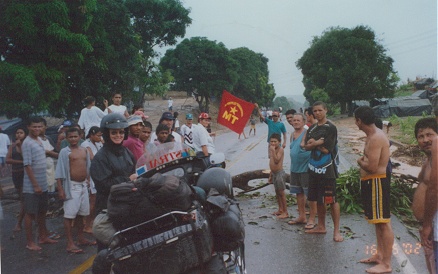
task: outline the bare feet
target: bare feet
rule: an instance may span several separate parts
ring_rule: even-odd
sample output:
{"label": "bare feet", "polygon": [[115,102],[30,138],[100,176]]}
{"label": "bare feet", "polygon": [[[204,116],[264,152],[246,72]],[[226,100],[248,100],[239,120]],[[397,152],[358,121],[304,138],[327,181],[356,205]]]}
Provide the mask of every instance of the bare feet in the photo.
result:
{"label": "bare feet", "polygon": [[293,225],[302,224],[306,224],[306,219],[304,218],[295,218],[297,219],[293,219],[288,222],[288,224]]}
{"label": "bare feet", "polygon": [[18,224],[14,227],[13,232],[20,232],[22,230],[21,226],[19,226]]}
{"label": "bare feet", "polygon": [[39,244],[54,244],[58,242],[57,240],[54,240],[47,237],[46,239],[42,240],[39,241]]}
{"label": "bare feet", "polygon": [[327,232],[325,228],[326,227],[322,227],[318,225],[315,228],[307,230],[305,230],[305,233],[312,234],[326,234]]}
{"label": "bare feet", "polygon": [[82,240],[80,242],[79,240],[76,244],[80,246],[93,246],[97,244],[97,242],[96,241]]}
{"label": "bare feet", "polygon": [[284,219],[289,217],[288,213],[286,212],[287,213],[282,213],[279,215],[277,215],[277,219]]}
{"label": "bare feet", "polygon": [[377,256],[376,255],[372,256],[372,257],[360,260],[359,263],[370,264],[377,264],[381,262],[381,259]]}
{"label": "bare feet", "polygon": [[33,251],[38,251],[43,249],[34,243],[33,243],[31,244],[26,245],[26,249]]}
{"label": "bare feet", "polygon": [[383,264],[379,264],[375,266],[367,269],[366,270],[367,273],[373,273],[377,274],[386,273],[390,273],[392,272],[392,268],[384,265]]}
{"label": "bare feet", "polygon": [[84,228],[83,232],[85,233],[92,234],[93,234],[92,229],[93,228]]}
{"label": "bare feet", "polygon": [[272,212],[271,214],[277,216],[281,214],[281,212],[279,211],[274,211],[276,212]]}
{"label": "bare feet", "polygon": [[342,235],[338,232],[339,233],[335,233],[333,237],[333,240],[336,242],[342,242],[344,239]]}

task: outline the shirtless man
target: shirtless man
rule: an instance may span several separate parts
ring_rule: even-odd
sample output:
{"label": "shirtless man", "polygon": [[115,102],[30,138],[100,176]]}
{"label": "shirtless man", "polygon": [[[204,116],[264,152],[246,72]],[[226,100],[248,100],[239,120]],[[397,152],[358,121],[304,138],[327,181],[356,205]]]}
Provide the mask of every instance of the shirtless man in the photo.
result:
{"label": "shirtless man", "polygon": [[390,221],[390,210],[389,206],[390,198],[390,183],[386,176],[386,169],[389,158],[389,141],[384,132],[375,126],[375,116],[373,110],[369,107],[362,106],[356,109],[355,114],[356,124],[360,130],[364,131],[367,136],[364,149],[364,155],[356,161],[360,167],[361,183],[361,195],[366,218],[368,222],[375,225],[377,242],[377,253],[371,257],[366,259],[360,260],[361,263],[377,264],[365,271],[369,273],[388,273],[392,271],[391,262],[392,249],[394,241],[394,236]]}
{"label": "shirtless man", "polygon": [[270,143],[269,152],[271,156],[269,165],[270,165],[271,174],[270,175],[269,182],[274,184],[279,210],[273,213],[279,219],[284,219],[288,217],[287,206],[286,198],[285,193],[286,186],[283,178],[285,173],[283,169],[284,150],[281,144],[281,138],[280,134],[273,133],[270,138]]}
{"label": "shirtless man", "polygon": [[73,220],[77,230],[78,245],[92,245],[96,242],[91,242],[86,239],[83,234],[84,224],[84,217],[89,215],[90,209],[88,190],[89,184],[89,176],[90,158],[86,148],[79,146],[80,134],[79,129],[72,128],[67,131],[67,139],[70,145],[60,151],[55,176],[57,180],[57,186],[59,194],[59,198],[64,201],[64,226],[67,238],[67,252],[76,254],[83,253],[83,250],[77,246],[73,240],[72,231]]}
{"label": "shirtless man", "polygon": [[[433,189],[433,182],[436,186],[436,180],[431,182],[432,168],[432,147],[433,141],[437,139],[437,121],[433,118],[422,118],[415,124],[415,136],[421,150],[428,156],[424,163],[418,176],[419,184],[415,192],[412,207],[413,212],[418,221],[423,222],[426,220],[424,218],[426,210],[432,212],[436,211],[436,199],[435,202],[435,211],[432,203],[429,205],[426,199],[426,194],[430,188]],[[431,235],[425,235],[420,233],[421,240],[425,254],[426,262],[429,273],[436,274],[436,269],[435,258],[431,244]],[[420,232],[423,232],[423,228],[420,228]],[[433,217],[433,214],[429,215]]]}

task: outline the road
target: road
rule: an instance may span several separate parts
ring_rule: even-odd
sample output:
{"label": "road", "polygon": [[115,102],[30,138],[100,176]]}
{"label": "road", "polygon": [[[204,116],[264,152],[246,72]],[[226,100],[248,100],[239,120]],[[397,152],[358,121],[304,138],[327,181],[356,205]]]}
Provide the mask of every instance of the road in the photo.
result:
{"label": "road", "polygon": [[[333,227],[330,216],[328,219],[328,233],[324,235],[306,235],[302,226],[292,226],[287,224],[287,220],[276,220],[270,213],[276,207],[273,186],[270,185],[254,193],[248,193],[238,198],[244,216],[246,235],[246,256],[247,274],[286,273],[363,273],[368,266],[356,262],[375,252],[375,236],[373,226],[368,224],[361,215],[341,215],[341,229],[346,241],[339,243],[335,243],[330,232]],[[14,215],[18,208],[18,202],[11,199],[11,190],[7,190],[6,198],[2,200],[5,216],[2,226],[2,252],[1,257],[2,273],[90,273],[89,267],[95,253],[95,247],[85,247],[85,254],[71,255],[65,251],[66,241],[63,235],[62,218],[47,219],[49,228],[62,234],[59,244],[43,246],[42,252],[32,252],[25,249],[25,232],[11,233],[15,223]],[[267,125],[257,124],[257,135],[247,139],[237,140],[238,135],[232,132],[215,136],[216,151],[225,152],[228,171],[233,175],[247,171],[268,168],[267,147]],[[395,237],[392,265],[394,273],[427,273],[422,250],[416,238],[412,236],[394,215],[392,221]],[[353,161],[350,155],[342,155],[340,169],[347,170]],[[287,148],[283,167],[288,171],[290,162]],[[289,214],[296,217],[297,213],[295,205],[289,207]],[[10,189],[10,182],[4,180],[0,182],[4,188]],[[264,181],[258,180],[254,184],[262,183]],[[349,153],[341,148],[341,153]],[[285,126],[290,131],[290,125]]]}

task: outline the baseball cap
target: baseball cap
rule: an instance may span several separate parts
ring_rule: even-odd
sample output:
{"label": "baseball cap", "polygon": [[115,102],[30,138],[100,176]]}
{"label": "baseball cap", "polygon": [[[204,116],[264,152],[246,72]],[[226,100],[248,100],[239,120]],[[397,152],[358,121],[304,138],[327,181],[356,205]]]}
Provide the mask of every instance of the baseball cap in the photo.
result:
{"label": "baseball cap", "polygon": [[143,124],[144,126],[143,121],[141,117],[137,115],[131,115],[128,119],[128,126],[135,125],[139,123]]}
{"label": "baseball cap", "polygon": [[193,120],[193,115],[191,113],[187,113],[189,114],[186,114],[186,119],[189,120]]}
{"label": "baseball cap", "polygon": [[199,119],[211,119],[211,118],[208,113],[203,112],[203,113],[200,114],[198,118]]}
{"label": "baseball cap", "polygon": [[171,112],[164,112],[162,115],[160,120],[165,120],[163,119],[170,120],[174,120],[174,116],[173,115]]}
{"label": "baseball cap", "polygon": [[68,120],[64,120],[64,122],[62,124],[63,127],[69,127],[73,125],[72,121]]}

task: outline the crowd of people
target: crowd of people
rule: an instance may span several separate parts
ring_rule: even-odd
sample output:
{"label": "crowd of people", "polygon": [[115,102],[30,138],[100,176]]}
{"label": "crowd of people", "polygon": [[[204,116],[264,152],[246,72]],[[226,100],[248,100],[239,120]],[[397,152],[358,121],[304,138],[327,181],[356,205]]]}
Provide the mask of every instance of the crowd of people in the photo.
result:
{"label": "crowd of people", "polygon": [[[177,112],[172,113],[173,99],[168,100],[168,111],[164,112],[154,130],[141,106],[135,106],[130,115],[122,103],[122,94],[116,92],[112,97],[112,106],[105,101],[105,111],[96,107],[94,98],[89,96],[84,99],[86,107],[82,109],[77,125],[67,119],[62,125],[56,143],[46,136],[47,123],[42,117],[30,117],[26,127],[17,128],[14,141],[10,146],[1,164],[12,164],[12,181],[20,194],[21,208],[14,231],[21,231],[23,219],[27,242],[26,248],[30,250],[41,250],[41,244],[57,243],[57,234],[50,233],[45,224],[48,192],[58,191],[59,198],[64,201],[64,225],[67,242],[66,250],[71,253],[83,253],[82,246],[98,245],[98,249],[105,247],[100,243],[87,239],[84,233],[91,233],[94,216],[106,208],[111,186],[136,179],[136,163],[145,152],[163,143],[172,142],[184,144],[192,148],[200,155],[207,156],[215,152],[214,133],[209,130],[211,119],[208,113],[201,113],[198,117],[198,125],[193,124],[193,113],[185,114],[185,123],[180,126]],[[326,234],[326,210],[329,205],[334,225],[333,240],[341,243],[344,239],[340,232],[340,209],[336,195],[336,185],[338,157],[337,128],[327,117],[327,105],[319,101],[300,112],[289,110],[285,113],[287,122],[293,129],[290,139],[290,193],[297,196],[298,217],[287,222],[291,225],[303,224],[307,234]],[[371,257],[359,261],[374,266],[365,270],[370,273],[392,272],[391,259],[394,236],[391,225],[389,204],[390,196],[390,142],[370,107],[360,107],[354,112],[357,128],[367,134],[363,154],[357,161],[361,178],[360,185],[365,216],[368,222],[376,227],[377,253]],[[416,192],[413,207],[414,214],[422,224],[420,233],[430,273],[436,273],[436,263],[438,243],[437,213],[438,149],[437,118],[422,118],[417,122],[414,133],[420,147],[428,157],[418,177],[420,182]],[[255,105],[261,119],[268,127],[268,154],[271,173],[268,181],[274,185],[279,209],[272,213],[280,219],[288,218],[286,199],[283,163],[287,140],[287,132],[285,126],[280,120],[282,113],[277,109],[266,115]],[[38,222],[38,242],[33,241],[32,222]],[[250,121],[249,136],[255,130],[256,118],[252,115]],[[309,218],[306,213],[306,202],[309,207]],[[77,229],[75,242],[72,229]]]}
{"label": "crowd of people", "polygon": [[[330,208],[334,226],[333,237],[334,242],[343,242],[343,237],[340,232],[340,207],[336,199],[336,179],[339,175],[337,167],[338,161],[337,128],[327,117],[327,105],[323,102],[317,101],[310,107],[298,113],[293,109],[286,111],[286,120],[293,128],[290,138],[290,193],[297,196],[298,217],[287,222],[291,225],[303,224],[307,234],[327,234],[325,219],[327,206]],[[365,271],[369,273],[392,273],[391,261],[394,236],[390,220],[390,188],[391,174],[390,147],[391,143],[382,128],[384,123],[374,115],[372,108],[363,106],[356,109],[354,113],[357,127],[366,134],[365,144],[363,154],[357,161],[361,178],[359,184],[365,217],[367,221],[375,226],[377,247],[377,252],[369,258],[361,259],[359,263],[376,264]],[[422,225],[420,230],[421,242],[423,246],[428,270],[433,274],[437,273],[438,243],[438,189],[438,113],[435,113],[437,118],[422,118],[416,124],[414,133],[420,148],[428,156],[418,177],[420,183],[416,191],[412,207],[414,214]],[[261,120],[268,125],[268,150],[269,164],[271,172],[269,182],[274,185],[279,210],[272,213],[279,219],[289,218],[286,202],[283,162],[286,143],[286,129],[279,120],[280,112],[273,110],[271,118],[263,113],[256,104]],[[306,217],[306,199],[309,207],[309,218]]]}
{"label": "crowd of people", "polygon": [[[207,131],[212,118],[206,113],[200,113],[198,125],[193,124],[193,113],[186,114],[186,123],[180,127],[177,119],[178,112],[164,111],[155,130],[145,114],[142,106],[135,106],[130,114],[122,102],[122,93],[113,93],[111,106],[104,100],[104,111],[95,106],[95,98],[89,96],[84,99],[85,107],[81,110],[78,122],[74,123],[70,120],[65,120],[59,128],[58,136],[55,142],[45,134],[47,127],[47,121],[40,117],[29,117],[26,126],[17,128],[15,134],[15,141],[10,145],[8,137],[1,140],[7,148],[2,158],[2,167],[9,163],[12,167],[12,180],[20,196],[21,206],[14,232],[21,231],[24,221],[27,243],[26,248],[30,250],[42,250],[41,244],[56,243],[60,235],[47,230],[45,220],[48,207],[48,193],[57,191],[59,199],[63,201],[64,227],[67,243],[66,251],[70,253],[83,253],[83,246],[100,245],[100,243],[89,239],[85,234],[92,233],[93,217],[107,207],[107,201],[112,185],[134,180],[138,177],[135,171],[137,161],[145,152],[162,143],[173,142],[183,143],[205,156],[214,153],[215,147],[212,137],[216,133]],[[35,221],[38,225],[38,242],[34,240],[32,227]],[[172,109],[171,102],[168,110]]]}

